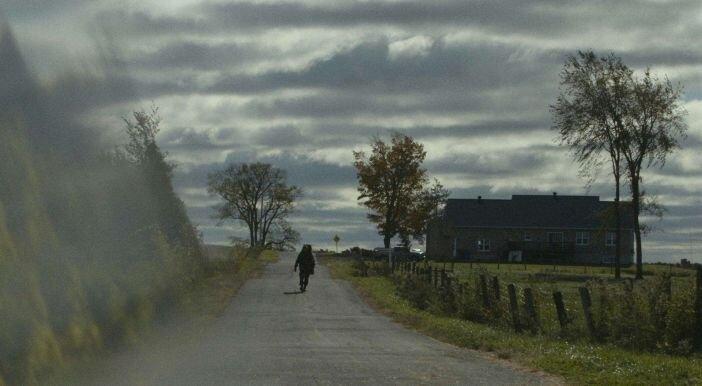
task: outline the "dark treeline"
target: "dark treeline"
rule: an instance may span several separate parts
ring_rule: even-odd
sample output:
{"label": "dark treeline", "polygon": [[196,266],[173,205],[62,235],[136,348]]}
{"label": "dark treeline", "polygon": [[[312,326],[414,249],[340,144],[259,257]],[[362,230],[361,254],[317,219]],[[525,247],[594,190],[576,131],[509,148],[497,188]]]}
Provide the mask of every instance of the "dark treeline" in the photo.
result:
{"label": "dark treeline", "polygon": [[89,354],[134,338],[135,331],[158,316],[178,299],[179,294],[202,272],[203,261],[197,234],[171,184],[172,167],[154,141],[158,123],[156,112],[140,112],[127,119],[128,143],[113,151],[98,145],[97,135],[74,124],[51,101],[56,99],[51,90],[37,85],[28,72],[9,29],[0,25],[0,383],[33,384],[44,373],[74,357]]}

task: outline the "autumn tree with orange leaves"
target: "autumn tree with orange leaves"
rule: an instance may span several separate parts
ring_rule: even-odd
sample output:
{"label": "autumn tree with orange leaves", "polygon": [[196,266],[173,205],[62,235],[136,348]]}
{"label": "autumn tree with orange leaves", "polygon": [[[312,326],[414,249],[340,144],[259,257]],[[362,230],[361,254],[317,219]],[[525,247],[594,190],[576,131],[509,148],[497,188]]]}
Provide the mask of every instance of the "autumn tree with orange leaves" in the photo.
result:
{"label": "autumn tree with orange leaves", "polygon": [[392,136],[390,144],[377,137],[371,141],[372,152],[368,157],[364,151],[354,151],[354,165],[357,171],[359,198],[361,204],[369,209],[368,219],[377,225],[378,233],[383,237],[384,247],[389,248],[392,237],[399,236],[405,245],[409,245],[412,238],[421,239],[426,231],[428,220],[437,213],[449,194],[435,178],[432,184],[425,170],[422,166],[426,156],[423,145],[415,141],[412,137],[396,133]]}

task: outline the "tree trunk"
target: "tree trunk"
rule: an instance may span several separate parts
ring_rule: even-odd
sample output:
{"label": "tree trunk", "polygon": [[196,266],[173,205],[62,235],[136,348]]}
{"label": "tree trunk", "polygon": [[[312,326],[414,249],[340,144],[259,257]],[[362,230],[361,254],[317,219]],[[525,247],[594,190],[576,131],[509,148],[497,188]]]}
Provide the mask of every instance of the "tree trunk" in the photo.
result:
{"label": "tree trunk", "polygon": [[391,237],[386,235],[383,240],[384,242],[384,247],[386,248],[390,248]]}
{"label": "tree trunk", "polygon": [[258,216],[255,216],[254,219],[254,246],[257,247],[258,247],[259,238],[258,235]]}
{"label": "tree trunk", "polygon": [[639,219],[640,207],[639,175],[637,173],[631,177],[632,197],[633,212],[634,218],[634,227],[636,247],[636,279],[643,279],[642,259],[641,240],[641,232]]}
{"label": "tree trunk", "polygon": [[620,176],[617,174],[615,174],[616,189],[615,198],[615,218],[616,223],[615,258],[615,278],[618,279],[621,277],[621,216],[620,193]]}

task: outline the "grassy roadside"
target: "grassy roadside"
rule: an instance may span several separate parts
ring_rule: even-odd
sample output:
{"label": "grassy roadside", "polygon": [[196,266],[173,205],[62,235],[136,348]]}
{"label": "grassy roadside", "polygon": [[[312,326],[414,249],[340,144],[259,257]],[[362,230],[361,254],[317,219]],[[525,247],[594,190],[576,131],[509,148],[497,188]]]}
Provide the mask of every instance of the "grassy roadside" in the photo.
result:
{"label": "grassy roadside", "polygon": [[264,250],[256,257],[247,257],[243,254],[230,259],[223,259],[209,262],[208,275],[194,287],[184,298],[181,305],[182,310],[187,314],[197,318],[212,319],[221,315],[229,304],[232,298],[247,279],[259,273],[266,264],[276,262],[278,258],[278,253],[274,251]]}
{"label": "grassy roadside", "polygon": [[578,384],[702,384],[702,357],[689,358],[649,353],[634,352],[615,347],[590,344],[586,342],[572,342],[556,340],[544,337],[520,334],[454,318],[439,316],[415,309],[409,303],[395,295],[397,286],[387,277],[353,277],[350,260],[325,257],[319,260],[329,267],[334,277],[350,281],[373,306],[403,324],[442,341],[464,347],[491,352],[499,358],[509,359],[517,363],[563,377],[567,383]]}
{"label": "grassy roadside", "polygon": [[259,274],[264,266],[278,261],[278,252],[266,250],[249,254],[244,251],[229,251],[226,256],[218,256],[216,260],[208,262],[205,275],[183,294],[178,304],[148,325],[142,326],[133,339],[115,350],[105,350],[92,356],[76,358],[55,371],[45,376],[39,384],[77,384],[83,373],[95,373],[99,374],[106,361],[110,361],[113,353],[125,350],[130,351],[158,343],[163,337],[161,333],[168,330],[170,326],[176,325],[188,331],[204,331],[207,325],[222,315],[238,291],[249,279]]}

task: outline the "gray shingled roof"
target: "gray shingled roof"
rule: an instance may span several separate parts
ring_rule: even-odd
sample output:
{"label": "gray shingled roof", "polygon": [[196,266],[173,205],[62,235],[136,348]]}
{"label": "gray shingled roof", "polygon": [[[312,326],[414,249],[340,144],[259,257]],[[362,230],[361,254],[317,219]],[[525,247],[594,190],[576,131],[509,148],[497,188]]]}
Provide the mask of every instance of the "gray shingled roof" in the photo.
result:
{"label": "gray shingled roof", "polygon": [[[506,227],[529,228],[598,229],[603,227],[604,219],[603,215],[614,202],[608,201],[600,201],[598,196],[527,195],[513,195],[511,199],[448,199],[446,206],[445,213],[449,221],[456,227],[491,227],[502,228]],[[631,211],[624,209],[622,217],[622,228],[627,229],[633,229],[633,218]]]}

